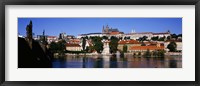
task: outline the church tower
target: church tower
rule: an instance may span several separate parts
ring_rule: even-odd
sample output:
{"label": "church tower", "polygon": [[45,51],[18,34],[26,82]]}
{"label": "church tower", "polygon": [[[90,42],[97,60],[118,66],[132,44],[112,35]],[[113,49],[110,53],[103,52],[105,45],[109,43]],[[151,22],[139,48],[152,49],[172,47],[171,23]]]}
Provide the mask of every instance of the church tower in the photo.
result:
{"label": "church tower", "polygon": [[170,34],[170,30],[169,30],[166,32]]}
{"label": "church tower", "polygon": [[105,30],[103,25],[102,33],[105,33]]}
{"label": "church tower", "polygon": [[109,33],[109,26],[107,24],[106,29],[106,33]]}

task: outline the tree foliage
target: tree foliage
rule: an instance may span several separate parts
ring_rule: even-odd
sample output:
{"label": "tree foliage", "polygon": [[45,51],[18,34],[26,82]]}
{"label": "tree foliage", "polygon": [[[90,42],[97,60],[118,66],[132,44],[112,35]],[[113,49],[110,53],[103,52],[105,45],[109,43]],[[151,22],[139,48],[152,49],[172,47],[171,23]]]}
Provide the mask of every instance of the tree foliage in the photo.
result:
{"label": "tree foliage", "polygon": [[108,37],[107,36],[103,36],[102,39],[108,39]]}
{"label": "tree foliage", "polygon": [[110,39],[110,44],[109,42],[110,49],[111,54],[112,53],[116,53],[119,39],[116,37],[112,36]]}
{"label": "tree foliage", "polygon": [[82,39],[82,49],[85,50],[86,40],[86,38],[84,36]]}
{"label": "tree foliage", "polygon": [[99,37],[95,36],[97,37],[89,37],[91,38],[94,45],[93,48],[95,50],[99,53],[101,53],[103,49],[103,45],[102,41],[101,43],[102,39],[103,38]]}
{"label": "tree foliage", "polygon": [[123,48],[123,52],[126,53],[128,48],[127,45],[124,45]]}
{"label": "tree foliage", "polygon": [[66,41],[64,40],[59,41],[58,43],[52,42],[50,45],[50,50],[54,53],[61,53],[65,51],[65,47]]}
{"label": "tree foliage", "polygon": [[161,37],[157,40],[160,41],[165,41],[166,37],[164,36],[165,37]]}
{"label": "tree foliage", "polygon": [[144,55],[146,57],[150,57],[151,55],[151,53],[149,49],[148,48]]}
{"label": "tree foliage", "polygon": [[152,37],[151,40],[156,41],[158,40],[158,36],[154,37]]}
{"label": "tree foliage", "polygon": [[130,39],[130,36],[126,37],[124,37],[124,40]]}
{"label": "tree foliage", "polygon": [[140,38],[136,40],[141,41],[144,42],[142,41],[147,41],[148,36],[147,38],[147,36],[142,36],[144,37],[140,37]]}
{"label": "tree foliage", "polygon": [[175,52],[177,47],[177,44],[173,41],[174,42],[170,42],[167,47],[168,48],[170,52]]}

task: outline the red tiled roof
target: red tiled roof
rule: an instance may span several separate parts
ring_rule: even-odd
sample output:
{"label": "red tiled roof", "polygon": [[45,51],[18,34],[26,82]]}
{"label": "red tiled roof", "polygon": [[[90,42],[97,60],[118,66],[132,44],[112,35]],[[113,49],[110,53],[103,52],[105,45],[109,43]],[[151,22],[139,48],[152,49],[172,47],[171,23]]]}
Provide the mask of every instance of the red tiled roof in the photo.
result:
{"label": "red tiled roof", "polygon": [[117,43],[119,44],[139,44],[141,43],[135,40],[122,40]]}
{"label": "red tiled roof", "polygon": [[46,38],[58,38],[55,36],[49,36]]}
{"label": "red tiled roof", "polygon": [[121,34],[121,32],[110,32],[110,35],[116,35]]}
{"label": "red tiled roof", "polygon": [[157,42],[143,42],[146,44],[157,44]]}
{"label": "red tiled roof", "polygon": [[82,47],[78,44],[72,44],[68,43],[67,42],[66,47]]}
{"label": "red tiled roof", "polygon": [[69,41],[71,42],[80,42],[80,39],[73,39],[71,40]]}
{"label": "red tiled roof", "polygon": [[133,46],[129,49],[132,50],[148,50],[146,49],[153,50],[163,50],[164,48],[164,46],[156,47],[158,46]]}

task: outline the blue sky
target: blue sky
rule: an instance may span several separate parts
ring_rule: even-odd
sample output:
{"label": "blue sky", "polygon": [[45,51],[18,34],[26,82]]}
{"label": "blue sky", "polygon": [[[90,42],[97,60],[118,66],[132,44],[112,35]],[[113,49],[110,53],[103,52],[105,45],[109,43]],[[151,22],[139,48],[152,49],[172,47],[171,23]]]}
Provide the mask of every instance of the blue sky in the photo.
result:
{"label": "blue sky", "polygon": [[33,33],[36,35],[41,35],[43,31],[44,30],[45,30],[45,34],[51,36],[57,36],[60,34],[58,33],[64,32],[68,35],[73,35],[77,36],[79,34],[93,33],[98,32],[102,32],[103,24],[104,26],[108,25],[113,28],[118,28],[118,30],[123,32],[126,33],[130,33],[132,29],[136,31],[137,32],[165,32],[169,29],[171,33],[180,34],[182,34],[182,18],[18,18],[18,33],[24,36],[26,35],[26,27],[29,23],[31,19],[32,20],[33,26]]}

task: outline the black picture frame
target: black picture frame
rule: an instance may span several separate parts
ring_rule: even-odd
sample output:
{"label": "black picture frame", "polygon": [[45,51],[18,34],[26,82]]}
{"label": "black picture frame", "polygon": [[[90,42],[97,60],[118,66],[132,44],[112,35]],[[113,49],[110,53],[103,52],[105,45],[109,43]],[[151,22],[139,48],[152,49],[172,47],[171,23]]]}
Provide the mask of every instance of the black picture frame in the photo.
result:
{"label": "black picture frame", "polygon": [[[56,86],[66,86],[64,85],[73,86],[82,86],[80,85],[91,86],[95,85],[98,86],[147,86],[199,86],[199,61],[200,63],[199,54],[199,48],[200,50],[199,43],[200,34],[199,36],[200,30],[200,23],[199,25],[200,19],[200,0],[2,0],[1,2],[0,0],[1,5],[0,6],[0,52],[0,84],[3,86],[35,86],[33,85],[42,86],[49,86],[47,85]],[[5,81],[5,38],[5,16],[6,18],[5,11],[5,5],[195,5],[195,72],[196,78],[195,76],[195,81],[108,81],[88,82],[90,81],[84,82],[78,81],[74,82],[66,81],[54,81],[56,82],[48,81]]]}

